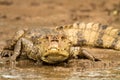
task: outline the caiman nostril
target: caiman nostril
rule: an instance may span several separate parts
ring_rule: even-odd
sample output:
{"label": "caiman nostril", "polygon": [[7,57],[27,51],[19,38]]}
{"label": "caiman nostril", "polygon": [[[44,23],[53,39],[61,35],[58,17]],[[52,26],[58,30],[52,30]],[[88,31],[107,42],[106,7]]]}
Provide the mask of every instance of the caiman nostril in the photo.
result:
{"label": "caiman nostril", "polygon": [[57,40],[57,37],[53,36],[53,40]]}

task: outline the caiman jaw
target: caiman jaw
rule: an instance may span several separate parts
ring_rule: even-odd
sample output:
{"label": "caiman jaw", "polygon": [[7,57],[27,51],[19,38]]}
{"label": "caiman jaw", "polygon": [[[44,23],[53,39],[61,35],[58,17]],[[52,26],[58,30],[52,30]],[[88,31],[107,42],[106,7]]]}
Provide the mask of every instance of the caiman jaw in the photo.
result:
{"label": "caiman jaw", "polygon": [[41,59],[46,62],[49,63],[55,63],[64,61],[68,58],[69,54],[67,51],[56,49],[58,48],[53,48],[49,49],[46,53],[45,52]]}

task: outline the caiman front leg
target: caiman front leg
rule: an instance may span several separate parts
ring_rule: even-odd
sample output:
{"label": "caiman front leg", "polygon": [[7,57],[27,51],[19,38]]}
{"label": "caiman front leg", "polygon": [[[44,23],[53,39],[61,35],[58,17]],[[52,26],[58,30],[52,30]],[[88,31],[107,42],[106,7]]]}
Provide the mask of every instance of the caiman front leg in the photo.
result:
{"label": "caiman front leg", "polygon": [[13,55],[13,51],[16,44],[19,39],[24,35],[25,31],[26,30],[21,30],[17,31],[11,40],[7,40],[7,46],[6,44],[0,54],[0,57],[5,58],[9,57]]}
{"label": "caiman front leg", "polygon": [[[25,38],[20,38],[17,42],[14,48],[13,54],[10,59],[10,61],[12,64],[12,66],[14,66],[16,61],[17,57],[22,55],[23,50],[25,54],[30,58],[31,58],[31,55],[34,60],[36,57],[35,58],[36,54],[36,49],[33,44],[32,41],[29,40]],[[32,56],[33,55],[35,56]]]}

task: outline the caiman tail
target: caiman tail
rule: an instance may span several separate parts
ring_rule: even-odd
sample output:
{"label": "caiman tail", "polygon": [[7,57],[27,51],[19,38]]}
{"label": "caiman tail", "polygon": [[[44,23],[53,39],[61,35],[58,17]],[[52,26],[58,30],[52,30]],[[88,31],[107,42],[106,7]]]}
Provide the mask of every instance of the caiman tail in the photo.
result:
{"label": "caiman tail", "polygon": [[85,23],[81,22],[83,23],[75,23],[71,25],[67,25],[58,27],[56,29],[60,31],[65,33],[71,41],[72,41],[73,45],[87,45],[96,47],[109,48],[113,49],[120,50],[120,30],[118,29],[114,29],[113,27],[105,25],[103,25],[99,23]]}

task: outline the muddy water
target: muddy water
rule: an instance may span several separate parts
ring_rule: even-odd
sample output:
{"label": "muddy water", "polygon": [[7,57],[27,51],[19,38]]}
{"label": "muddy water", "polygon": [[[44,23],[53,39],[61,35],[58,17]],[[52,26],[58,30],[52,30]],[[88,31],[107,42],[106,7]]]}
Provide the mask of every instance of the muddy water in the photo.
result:
{"label": "muddy water", "polygon": [[0,80],[120,80],[120,51],[111,50],[103,49],[88,49],[87,50],[95,53],[93,55],[98,58],[102,60],[100,61],[95,62],[85,59],[72,59],[68,61],[68,64],[65,64],[63,63],[55,65],[39,64],[36,63],[27,59],[19,60],[18,59],[16,67],[12,68],[11,67],[9,63],[7,64],[2,63],[4,62],[0,62]]}
{"label": "muddy water", "polygon": [[[109,65],[107,63],[106,66],[104,62],[104,67],[100,68],[100,65],[99,68],[95,66],[96,63],[100,63],[102,66],[102,63],[100,62],[95,62],[95,63],[87,60],[76,60],[75,62],[75,60],[70,63],[70,64],[66,66],[62,65],[44,65],[46,64],[42,65],[36,65],[33,63],[27,63],[29,64],[23,63],[21,65],[21,62],[14,68],[9,67],[9,65],[3,65],[1,62],[0,69],[0,80],[119,80],[120,78],[120,66],[110,68],[106,67]],[[81,63],[77,62],[80,61],[81,61]],[[74,64],[78,63],[77,64],[77,65]],[[89,64],[93,63],[92,64],[92,65]],[[93,67],[94,64],[94,68]],[[110,63],[109,64],[110,66]],[[87,64],[89,65],[86,65]]]}

